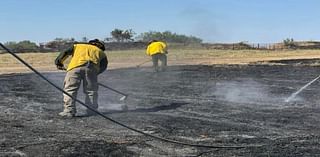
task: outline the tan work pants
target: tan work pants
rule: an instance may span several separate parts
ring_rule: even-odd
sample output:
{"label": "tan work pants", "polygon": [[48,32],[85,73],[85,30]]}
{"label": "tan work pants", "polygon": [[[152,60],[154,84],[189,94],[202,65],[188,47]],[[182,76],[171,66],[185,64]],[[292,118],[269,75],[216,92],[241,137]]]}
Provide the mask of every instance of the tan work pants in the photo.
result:
{"label": "tan work pants", "polygon": [[[77,93],[82,81],[83,83],[83,91],[85,94],[85,104],[93,108],[93,109],[97,109],[98,107],[98,92],[97,94],[98,88],[97,75],[98,75],[97,71],[95,68],[88,66],[80,66],[82,67],[75,68],[67,72],[64,82],[64,90],[74,98],[77,98]],[[75,100],[68,96],[68,95],[64,94],[64,112],[73,113],[75,114],[76,112]]]}
{"label": "tan work pants", "polygon": [[[158,53],[151,56],[152,57],[153,65],[155,72],[162,71],[164,71],[167,65],[167,58],[166,54],[160,53]],[[161,63],[160,67],[159,69],[158,62],[160,59]]]}

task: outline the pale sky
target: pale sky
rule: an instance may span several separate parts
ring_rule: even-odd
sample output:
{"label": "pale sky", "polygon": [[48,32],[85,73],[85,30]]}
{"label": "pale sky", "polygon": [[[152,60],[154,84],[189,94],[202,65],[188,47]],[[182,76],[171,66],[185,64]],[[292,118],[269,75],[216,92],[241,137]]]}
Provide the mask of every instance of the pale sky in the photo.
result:
{"label": "pale sky", "polygon": [[311,40],[316,41],[320,40],[320,0],[163,0],[159,1],[141,0],[1,0],[0,11],[0,42],[29,40],[37,43],[50,41],[56,38],[74,38],[81,41],[82,37],[103,39],[110,36],[110,32],[116,28],[123,29],[131,29],[138,34],[150,31],[170,31],[180,34],[196,36],[204,40],[204,42],[234,42],[247,41],[251,43],[262,43],[281,42],[287,38],[292,38],[297,41],[302,40]]}

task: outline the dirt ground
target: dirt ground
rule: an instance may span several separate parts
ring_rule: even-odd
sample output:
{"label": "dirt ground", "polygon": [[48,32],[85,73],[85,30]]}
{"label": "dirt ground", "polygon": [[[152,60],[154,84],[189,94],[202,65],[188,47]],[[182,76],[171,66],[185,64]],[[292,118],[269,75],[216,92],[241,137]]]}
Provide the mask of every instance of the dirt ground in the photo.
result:
{"label": "dirt ground", "polygon": [[[316,60],[300,61],[284,61],[281,65],[274,64],[224,65],[179,65],[169,66],[166,72],[154,73],[149,66],[114,69],[108,71],[99,76],[99,82],[130,95],[126,101],[119,101],[122,96],[100,86],[99,93],[99,111],[105,115],[129,126],[153,135],[188,143],[223,146],[244,146],[240,149],[225,149],[192,147],[168,143],[153,139],[129,130],[113,123],[97,115],[88,117],[84,115],[85,108],[77,103],[77,117],[68,119],[61,118],[57,115],[62,109],[62,94],[33,73],[7,74],[0,75],[0,118],[0,156],[131,156],[144,156],[148,157],[169,156],[200,156],[204,157],[223,156],[263,156],[267,157],[320,156],[320,130],[319,81],[315,82],[295,98],[292,102],[286,103],[285,99],[297,90],[319,75],[319,67],[309,65]],[[61,87],[65,73],[59,72],[49,72],[44,74],[48,79]],[[122,105],[128,105],[129,111],[121,111]],[[83,94],[79,91],[79,99],[84,100]]]}

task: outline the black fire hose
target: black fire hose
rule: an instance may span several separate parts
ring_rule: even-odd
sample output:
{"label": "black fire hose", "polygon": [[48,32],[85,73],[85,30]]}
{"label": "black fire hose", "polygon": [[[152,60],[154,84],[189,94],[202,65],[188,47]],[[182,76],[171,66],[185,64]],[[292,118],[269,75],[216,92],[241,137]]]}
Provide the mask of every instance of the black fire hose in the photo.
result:
{"label": "black fire hose", "polygon": [[[243,146],[222,146],[206,145],[196,144],[186,143],[179,141],[168,139],[157,136],[150,134],[144,132],[131,127],[126,125],[111,118],[107,116],[106,116],[95,109],[94,109],[87,105],[83,102],[72,96],[58,86],[56,85],[45,77],[22,59],[10,50],[7,48],[1,43],[0,42],[0,46],[13,56],[23,64],[39,76],[48,83],[54,87],[58,90],[70,97],[80,104],[84,106],[88,109],[94,112],[104,118],[110,121],[123,127],[133,131],[152,138],[162,141],[170,143],[182,145],[195,147],[214,148],[236,149],[247,148]],[[253,146],[256,147],[260,147],[258,146]]]}

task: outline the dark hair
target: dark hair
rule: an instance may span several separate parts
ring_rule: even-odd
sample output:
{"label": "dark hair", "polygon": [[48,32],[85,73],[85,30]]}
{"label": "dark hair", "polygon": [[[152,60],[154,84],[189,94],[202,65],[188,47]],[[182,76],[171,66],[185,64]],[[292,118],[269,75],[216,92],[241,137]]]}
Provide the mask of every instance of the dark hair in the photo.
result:
{"label": "dark hair", "polygon": [[97,39],[92,39],[94,40],[90,40],[89,43],[90,44],[96,46],[102,50],[105,51],[105,47],[103,42]]}

